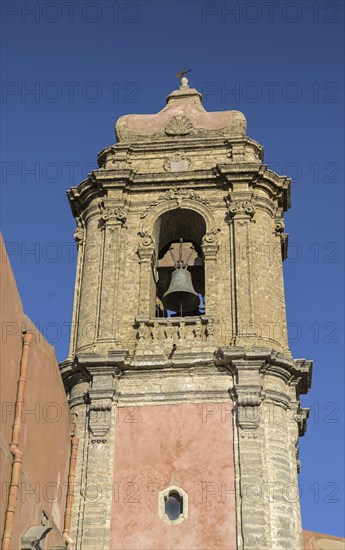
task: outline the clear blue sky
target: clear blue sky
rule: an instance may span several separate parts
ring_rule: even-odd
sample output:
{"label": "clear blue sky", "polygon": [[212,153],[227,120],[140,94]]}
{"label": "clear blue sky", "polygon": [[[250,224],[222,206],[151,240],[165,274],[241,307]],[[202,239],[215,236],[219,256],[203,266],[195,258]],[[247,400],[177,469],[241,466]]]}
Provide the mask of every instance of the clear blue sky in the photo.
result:
{"label": "clear blue sky", "polygon": [[184,68],[192,68],[191,83],[203,93],[206,110],[238,109],[244,112],[248,121],[248,134],[265,146],[265,161],[278,172],[293,176],[293,206],[285,219],[290,237],[290,258],[285,263],[285,283],[291,348],[294,356],[314,359],[313,387],[309,395],[303,398],[303,405],[312,407],[307,434],[300,442],[302,467],[300,479],[304,528],[344,536],[342,513],[344,502],[344,416],[343,219],[343,99],[344,3],[316,1],[218,2],[162,2],[147,0],[131,2],[2,2],[3,43],[2,104],[4,130],[2,138],[2,225],[16,279],[26,312],[55,346],[58,360],[64,359],[68,351],[68,324],[71,318],[75,270],[74,223],[66,197],[67,187],[78,184],[94,166],[98,151],[114,142],[114,121],[125,113],[153,113],[164,107],[166,95],[178,85],[174,74]]}

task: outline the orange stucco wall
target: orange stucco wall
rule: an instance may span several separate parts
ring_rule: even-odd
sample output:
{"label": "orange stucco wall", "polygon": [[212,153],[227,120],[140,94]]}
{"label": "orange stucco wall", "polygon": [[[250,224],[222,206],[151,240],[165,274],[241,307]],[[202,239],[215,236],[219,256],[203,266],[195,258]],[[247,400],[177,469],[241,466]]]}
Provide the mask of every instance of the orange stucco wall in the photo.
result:
{"label": "orange stucco wall", "polygon": [[[129,409],[119,408],[116,427],[111,536],[111,550],[138,549],[208,549],[234,550],[236,546],[233,440],[232,414],[205,415],[205,404],[189,404],[149,405]],[[180,487],[189,495],[189,516],[182,523],[171,525],[164,522],[158,515],[158,493],[172,485]],[[224,407],[225,403],[216,405],[214,409]],[[226,404],[227,412],[230,405]]]}
{"label": "orange stucco wall", "polygon": [[55,356],[54,350],[35,328],[32,322],[25,316],[11,268],[1,240],[1,368],[0,373],[1,425],[0,442],[1,464],[0,475],[1,491],[0,535],[2,539],[7,498],[8,485],[10,481],[12,457],[8,447],[11,441],[17,386],[22,350],[22,330],[34,331],[29,358],[29,363],[22,428],[19,447],[23,454],[22,467],[11,548],[20,548],[20,539],[27,529],[35,525],[40,526],[43,510],[48,517],[53,530],[46,539],[50,545],[61,543],[66,496],[66,487],[70,446],[70,425],[68,405]]}

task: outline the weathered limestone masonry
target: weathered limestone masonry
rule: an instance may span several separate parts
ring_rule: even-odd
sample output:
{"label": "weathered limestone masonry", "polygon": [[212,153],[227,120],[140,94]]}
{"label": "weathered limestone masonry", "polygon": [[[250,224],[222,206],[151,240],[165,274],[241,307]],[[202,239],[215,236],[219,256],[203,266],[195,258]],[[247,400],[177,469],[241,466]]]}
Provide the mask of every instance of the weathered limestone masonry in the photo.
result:
{"label": "weathered limestone masonry", "polygon": [[[79,444],[72,528],[76,549],[141,548],[187,548],[205,548],[255,550],[303,549],[303,543],[297,483],[299,435],[304,435],[308,410],[300,408],[299,395],[308,391],[311,380],[312,361],[292,358],[288,348],[282,263],[288,253],[283,214],[290,206],[290,180],[269,170],[263,163],[263,147],[246,135],[246,120],[242,113],[235,111],[207,113],[202,106],[200,92],[190,88],[185,77],[179,89],[168,95],[166,107],[156,115],[129,115],[120,118],[116,125],[117,143],[99,153],[99,169],[67,193],[77,225],[78,256],[70,353],[60,367],[72,411],[77,414]],[[181,486],[180,494],[188,497],[188,511],[172,526],[156,503],[167,488],[163,481],[152,486],[141,502],[147,503],[147,521],[140,522],[134,506],[126,508],[129,525],[127,533],[116,517],[121,503],[114,504],[114,479],[123,459],[121,438],[125,428],[117,419],[138,409],[144,431],[150,412],[159,426],[159,409],[163,418],[178,418],[179,412],[193,404],[203,413],[206,405],[234,408],[228,431],[231,442],[225,452],[233,462],[234,498],[224,502],[223,526],[215,523],[206,531],[195,523],[198,512],[206,525],[213,501],[194,498],[174,460],[175,447],[171,446],[171,462],[163,472],[171,486]],[[200,246],[205,280],[205,314],[180,317],[156,317],[156,290],[160,250],[181,238]],[[142,452],[129,437],[129,458],[139,472]],[[209,451],[225,445],[221,435],[210,435],[205,428]],[[164,419],[161,433],[144,432],[148,446],[157,446],[164,431]],[[185,437],[182,425],[171,441]],[[195,466],[198,462],[198,444],[196,439]]]}

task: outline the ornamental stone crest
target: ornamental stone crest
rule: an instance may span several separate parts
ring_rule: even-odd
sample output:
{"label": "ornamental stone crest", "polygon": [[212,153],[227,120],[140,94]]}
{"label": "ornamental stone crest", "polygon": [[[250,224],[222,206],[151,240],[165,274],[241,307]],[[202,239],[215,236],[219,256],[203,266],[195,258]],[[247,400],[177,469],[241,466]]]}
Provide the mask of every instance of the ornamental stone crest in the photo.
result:
{"label": "ornamental stone crest", "polygon": [[198,195],[194,190],[190,189],[170,189],[168,190],[156,200],[151,202],[147,208],[140,214],[140,218],[145,218],[151,210],[152,210],[162,202],[171,201],[176,201],[179,207],[182,205],[183,200],[187,199],[201,203],[205,205],[209,205],[209,202]]}
{"label": "ornamental stone crest", "polygon": [[192,130],[193,126],[189,118],[185,116],[181,115],[173,116],[165,128],[165,133],[168,135],[185,135],[189,134]]}

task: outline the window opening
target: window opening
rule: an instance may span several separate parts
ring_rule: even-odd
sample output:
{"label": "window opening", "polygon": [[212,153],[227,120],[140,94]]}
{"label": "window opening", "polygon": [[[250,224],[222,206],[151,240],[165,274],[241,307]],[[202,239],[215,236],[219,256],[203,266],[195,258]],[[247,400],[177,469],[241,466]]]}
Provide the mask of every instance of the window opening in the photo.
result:
{"label": "window opening", "polygon": [[171,491],[165,498],[165,513],[170,520],[173,521],[177,520],[183,513],[183,497],[176,491]]}
{"label": "window opening", "polygon": [[206,232],[205,222],[201,215],[194,211],[185,209],[179,209],[166,212],[158,221],[158,260],[156,266],[157,277],[156,292],[156,304],[155,313],[156,317],[175,317],[196,316],[205,315],[205,285],[204,260],[201,245],[202,239]]}

